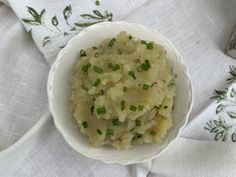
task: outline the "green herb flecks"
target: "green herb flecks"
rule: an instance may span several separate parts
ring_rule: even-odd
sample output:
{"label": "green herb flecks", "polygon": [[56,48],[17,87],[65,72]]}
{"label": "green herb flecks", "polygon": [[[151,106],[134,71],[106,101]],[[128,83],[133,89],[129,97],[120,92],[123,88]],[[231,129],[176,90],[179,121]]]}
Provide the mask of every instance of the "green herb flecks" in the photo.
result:
{"label": "green herb flecks", "polygon": [[151,87],[150,86],[146,84],[143,84],[143,85],[142,89],[146,91],[147,90]]}
{"label": "green herb flecks", "polygon": [[152,88],[154,85],[157,85],[157,82],[153,82],[151,85]]}
{"label": "green herb flecks", "polygon": [[126,104],[125,100],[123,100],[120,102],[120,107],[122,112],[125,108]]}
{"label": "green herb flecks", "polygon": [[103,73],[103,69],[100,67],[96,65],[93,67],[93,71],[97,73]]}
{"label": "green herb flecks", "polygon": [[128,90],[128,89],[125,85],[123,88],[123,92],[127,92]]}
{"label": "green herb flecks", "polygon": [[102,133],[103,132],[99,129],[97,129],[97,132],[100,136]]}
{"label": "green herb flecks", "polygon": [[86,128],[84,129],[88,128],[88,123],[85,121],[83,122],[82,123],[83,128]]}
{"label": "green herb flecks", "polygon": [[106,112],[106,110],[104,106],[101,107],[96,109],[96,112],[99,116],[101,114],[105,114]]}
{"label": "green herb flecks", "polygon": [[92,47],[93,50],[97,50],[97,47],[96,46],[92,46]]}
{"label": "green herb flecks", "polygon": [[88,64],[84,64],[82,67],[82,71],[85,73],[88,73],[88,69],[92,66],[91,65],[89,62]]}
{"label": "green herb flecks", "polygon": [[137,119],[135,121],[135,125],[137,126],[141,126],[141,121]]}
{"label": "green herb flecks", "polygon": [[119,55],[122,55],[123,51],[120,49],[118,49],[117,52]]}
{"label": "green herb flecks", "polygon": [[152,130],[151,129],[150,133],[153,137],[154,136],[156,135],[156,131]]}
{"label": "green herb flecks", "polygon": [[150,42],[146,44],[146,48],[149,50],[153,49],[153,43]]}
{"label": "green herb flecks", "polygon": [[146,59],[144,62],[145,63],[143,63],[137,68],[137,72],[146,71],[147,71],[151,68],[151,64],[150,64],[149,60]]}
{"label": "green herb flecks", "polygon": [[99,79],[95,79],[97,80],[93,83],[93,86],[97,87],[101,82],[101,79],[97,78]]}
{"label": "green herb flecks", "polygon": [[130,105],[130,110],[132,111],[136,111],[137,109],[137,107],[133,105]]}
{"label": "green herb flecks", "polygon": [[169,107],[166,105],[162,108],[167,109]]}
{"label": "green herb flecks", "polygon": [[108,128],[106,132],[106,136],[110,136],[114,135],[114,131],[112,129]]}
{"label": "green herb flecks", "polygon": [[88,56],[86,54],[86,53],[82,48],[80,51],[80,57]]}
{"label": "green herb flecks", "polygon": [[132,76],[135,81],[136,79],[135,72],[133,71],[129,71],[128,75]]}
{"label": "green herb flecks", "polygon": [[142,111],[144,108],[144,106],[142,105],[138,105],[138,110]]}
{"label": "green herb flecks", "polygon": [[94,112],[94,106],[91,106],[90,111],[92,115]]}
{"label": "green herb flecks", "polygon": [[121,125],[121,121],[120,123],[119,119],[114,119],[113,121],[112,119],[112,124],[113,126],[117,126]]}
{"label": "green herb flecks", "polygon": [[113,46],[116,40],[116,38],[112,38],[109,43],[108,46],[111,47]]}

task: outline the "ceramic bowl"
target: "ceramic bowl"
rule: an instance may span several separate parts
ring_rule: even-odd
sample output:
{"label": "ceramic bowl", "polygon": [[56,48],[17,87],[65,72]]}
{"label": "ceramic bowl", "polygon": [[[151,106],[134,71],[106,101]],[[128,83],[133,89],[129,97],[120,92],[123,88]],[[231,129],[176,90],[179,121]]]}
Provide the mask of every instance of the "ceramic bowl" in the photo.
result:
{"label": "ceramic bowl", "polygon": [[[105,22],[93,25],[85,29],[71,39],[68,43],[59,53],[56,60],[52,66],[49,74],[47,87],[50,110],[54,119],[55,126],[63,136],[67,143],[75,150],[81,154],[92,159],[100,160],[106,163],[116,163],[125,165],[144,162],[153,159],[159,155],[169,146],[171,142],[177,138],[181,130],[186,123],[192,106],[193,96],[192,86],[187,67],[185,66],[181,55],[169,40],[157,31],[138,24],[124,22],[118,21],[120,22]],[[72,121],[71,114],[68,110],[71,92],[71,84],[70,82],[79,51],[98,44],[104,39],[114,37],[121,31],[125,31],[136,38],[154,41],[163,46],[167,52],[168,58],[172,61],[174,73],[178,75],[176,82],[177,89],[175,99],[174,97],[173,126],[169,131],[161,144],[155,144],[135,145],[129,150],[119,150],[109,147],[105,147],[95,148],[90,146],[88,139],[88,137],[80,132],[78,126]]]}

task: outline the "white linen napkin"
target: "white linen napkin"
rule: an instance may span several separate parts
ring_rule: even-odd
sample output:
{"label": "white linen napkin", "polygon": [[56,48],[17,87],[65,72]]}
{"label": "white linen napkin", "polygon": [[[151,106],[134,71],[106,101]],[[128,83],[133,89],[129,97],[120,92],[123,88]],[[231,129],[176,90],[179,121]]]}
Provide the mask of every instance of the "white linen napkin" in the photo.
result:
{"label": "white linen napkin", "polygon": [[[213,7],[214,11],[210,11],[212,4],[208,1],[203,1],[190,5],[186,0],[179,3],[169,0],[164,2],[154,1],[117,1],[116,2],[103,0],[100,6],[96,6],[93,1],[69,1],[58,4],[54,0],[44,1],[29,0],[22,2],[14,0],[8,0],[10,6],[21,20],[27,30],[31,31],[33,39],[49,64],[52,64],[58,51],[65,45],[67,41],[85,26],[104,20],[115,20],[126,19],[137,22],[143,23],[150,26],[160,25],[160,29],[167,33],[183,51],[193,77],[195,86],[197,104],[201,105],[203,101],[211,97],[209,92],[212,86],[223,84],[225,83],[217,81],[227,76],[226,69],[228,65],[234,63],[225,59],[223,54],[213,53],[215,49],[206,36],[217,32],[210,33],[204,33],[207,29],[207,24],[211,27],[218,25],[221,27],[226,24],[216,21],[222,18],[216,18],[214,13],[218,7],[222,6],[227,9],[227,13],[232,15],[235,11],[231,8],[235,5],[233,2],[229,5],[223,1],[217,2]],[[168,151],[148,165],[145,165],[154,173],[169,176],[184,176],[186,171],[188,176],[210,176],[213,172],[227,176],[233,176],[234,168],[223,161],[218,159],[215,154],[222,154],[222,159],[227,159],[233,163],[236,157],[231,154],[235,148],[233,144],[229,143],[224,145],[213,142],[189,141],[179,138],[169,149]],[[57,133],[52,125],[47,129],[52,129],[50,140],[46,134],[41,134],[41,139],[32,140],[29,147],[33,149],[37,146],[36,150],[31,152],[23,158],[23,162],[25,168],[18,169],[16,175],[27,176],[34,174],[37,176],[71,176],[75,175],[77,171],[78,166],[74,165],[81,158],[85,162],[90,160],[75,154],[69,150]],[[230,141],[234,141],[234,105],[231,109],[228,105],[228,100],[222,99],[219,103],[212,102],[206,109],[189,124],[183,132],[182,136],[194,138],[222,141],[226,140]],[[210,66],[202,66],[201,60],[196,60],[202,55],[215,59],[214,62],[207,61],[207,65],[213,66],[208,73],[199,76],[200,73],[207,70]],[[87,168],[90,164],[86,162],[86,166],[80,169],[90,171],[83,176],[97,176],[93,173],[100,172],[107,168],[113,169],[113,167],[104,165],[104,169],[100,171],[95,168]],[[205,155],[207,152],[209,160],[204,159],[204,163],[201,163],[202,159],[198,158],[201,154],[197,154],[189,157],[196,160],[190,164],[188,159],[186,160],[185,155],[193,155],[198,151]],[[211,84],[200,83],[211,76],[215,68],[222,72],[212,79]],[[223,98],[232,92],[232,87],[228,88],[229,92],[218,92]],[[61,148],[66,151],[65,155],[69,158],[65,160],[59,154],[64,152],[59,149]],[[129,174],[125,169],[115,166],[126,175]],[[72,171],[72,175],[64,168],[68,162],[68,167]],[[217,160],[214,167],[210,165],[213,159]],[[187,50],[190,48],[196,50],[200,42],[199,51]],[[183,31],[179,33],[175,33],[180,26]],[[195,16],[194,11],[203,11]],[[173,18],[168,15],[168,12],[173,12]],[[59,160],[59,163],[51,163],[55,159]],[[146,170],[137,168],[141,171],[146,175]],[[175,162],[172,161],[173,156],[177,157]],[[208,87],[203,92],[202,86]],[[164,22],[166,19],[173,24],[169,25],[168,21]],[[220,67],[226,60],[227,64]],[[194,27],[200,27],[196,32]],[[205,50],[209,45],[211,50]],[[190,34],[186,38],[184,34]],[[33,163],[41,161],[45,163]],[[154,14],[159,15],[157,19]],[[46,143],[45,147],[40,145]],[[168,168],[173,167],[173,171]],[[181,20],[183,16],[185,21]],[[52,153],[55,148],[56,152]],[[209,10],[209,14],[208,12],[203,10]],[[206,170],[202,168],[206,166]],[[223,30],[218,33],[221,34]]]}

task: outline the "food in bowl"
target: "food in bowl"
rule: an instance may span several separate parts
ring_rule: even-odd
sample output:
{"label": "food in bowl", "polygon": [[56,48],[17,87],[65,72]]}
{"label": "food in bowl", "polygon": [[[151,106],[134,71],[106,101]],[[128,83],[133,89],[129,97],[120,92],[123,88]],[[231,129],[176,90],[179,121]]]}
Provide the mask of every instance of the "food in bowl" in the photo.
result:
{"label": "food in bowl", "polygon": [[104,145],[110,145],[118,149],[129,149],[134,144],[160,143],[172,125],[172,116],[173,100],[176,92],[175,81],[176,76],[172,71],[171,63],[166,56],[166,52],[163,47],[154,42],[137,39],[123,31],[113,38],[104,40],[97,46],[92,46],[85,50],[81,49],[76,63],[74,73],[72,77],[72,89],[70,109],[74,119],[80,128],[81,132],[87,135],[92,146],[97,147]]}

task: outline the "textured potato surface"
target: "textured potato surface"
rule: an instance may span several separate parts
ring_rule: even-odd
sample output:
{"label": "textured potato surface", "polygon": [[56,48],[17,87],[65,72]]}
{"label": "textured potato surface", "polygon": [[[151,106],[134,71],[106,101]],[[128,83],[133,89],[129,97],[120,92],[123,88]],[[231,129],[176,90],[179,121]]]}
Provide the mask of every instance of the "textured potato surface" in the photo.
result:
{"label": "textured potato surface", "polygon": [[81,132],[87,135],[92,146],[97,147],[104,145],[110,145],[118,149],[129,149],[133,144],[156,143],[160,143],[165,136],[172,123],[172,117],[173,99],[175,95],[175,76],[172,72],[170,61],[166,58],[166,52],[163,47],[151,41],[137,39],[123,31],[113,38],[103,40],[99,45],[86,49],[80,51],[72,78],[72,89],[70,109],[77,124],[79,125]]}

